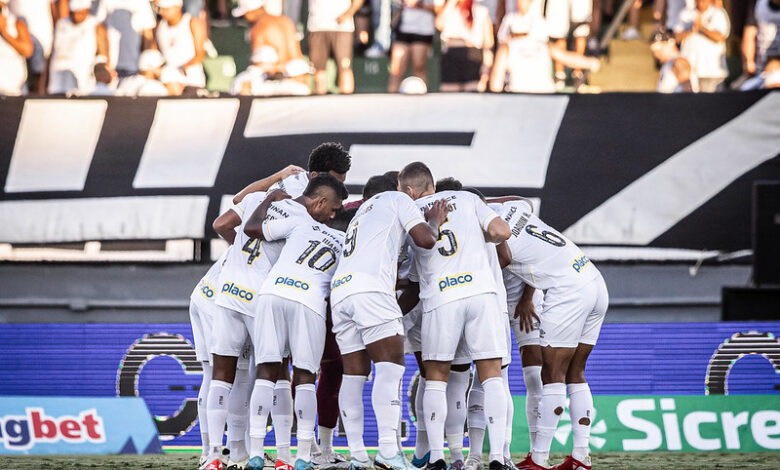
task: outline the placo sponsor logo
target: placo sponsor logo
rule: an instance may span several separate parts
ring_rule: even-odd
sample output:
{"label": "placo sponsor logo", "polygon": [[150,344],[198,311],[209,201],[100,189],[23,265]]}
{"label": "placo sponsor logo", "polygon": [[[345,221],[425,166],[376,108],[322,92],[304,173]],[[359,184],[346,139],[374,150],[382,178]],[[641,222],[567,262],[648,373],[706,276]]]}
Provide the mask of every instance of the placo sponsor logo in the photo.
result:
{"label": "placo sponsor logo", "polygon": [[275,279],[274,285],[282,285],[306,291],[310,288],[309,284],[303,281],[299,280],[289,277],[280,276]]}
{"label": "placo sponsor logo", "polygon": [[235,297],[244,302],[249,303],[253,300],[255,294],[254,291],[233,283],[225,283],[222,287],[221,291],[225,294]]}
{"label": "placo sponsor logo", "polygon": [[200,291],[203,296],[207,299],[209,300],[213,299],[215,292],[214,288],[206,281],[202,280],[200,287]]}
{"label": "placo sponsor logo", "polygon": [[469,273],[462,273],[456,275],[440,278],[438,282],[438,286],[440,291],[441,292],[452,287],[456,287],[470,283],[473,281],[473,276]]}
{"label": "placo sponsor logo", "polygon": [[578,274],[583,269],[590,264],[590,261],[588,257],[584,255],[582,255],[579,257],[574,259],[571,266]]}
{"label": "placo sponsor logo", "polygon": [[331,289],[333,290],[344,285],[352,280],[352,274],[348,274],[348,275],[340,277],[340,278],[334,280],[331,285]]}
{"label": "placo sponsor logo", "polygon": [[0,418],[0,438],[6,449],[20,451],[31,449],[36,443],[56,443],[61,441],[68,443],[106,443],[106,435],[102,419],[94,408],[80,412],[78,416],[65,415],[58,417],[47,416],[43,408],[33,407],[27,407],[23,416],[13,415],[5,415]]}

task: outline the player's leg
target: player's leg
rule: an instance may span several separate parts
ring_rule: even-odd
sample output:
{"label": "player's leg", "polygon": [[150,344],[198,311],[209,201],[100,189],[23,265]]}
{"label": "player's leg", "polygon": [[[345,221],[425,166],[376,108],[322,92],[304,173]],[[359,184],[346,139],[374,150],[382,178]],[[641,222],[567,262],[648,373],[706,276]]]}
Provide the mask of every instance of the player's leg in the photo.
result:
{"label": "player's leg", "polygon": [[201,464],[203,464],[208,456],[210,450],[209,447],[209,439],[207,413],[207,409],[208,393],[212,376],[212,368],[210,362],[202,361],[203,372],[203,376],[198,395],[198,412],[199,422],[202,444]]}
{"label": "player's leg", "polygon": [[271,414],[277,451],[277,456],[276,468],[279,469],[294,463],[291,450],[291,434],[294,417],[293,402],[289,364],[289,358],[285,358],[282,362],[274,389],[274,394]]}
{"label": "player's leg", "polygon": [[513,466],[510,450],[513,432],[513,428],[514,408],[510,389],[509,388],[509,367],[507,365],[502,367],[502,377],[506,399],[506,412],[505,427],[503,453],[504,462],[511,467]]}
{"label": "player's leg", "polygon": [[542,353],[539,344],[528,344],[520,347],[520,352],[523,369],[523,377],[526,390],[526,404],[525,408],[529,431],[530,441],[530,449],[533,449],[537,431],[539,403],[540,403],[542,394],[542,380],[541,376],[542,364]]}
{"label": "player's leg", "polygon": [[[205,320],[210,317],[208,313],[200,309],[196,301],[191,301],[189,308],[190,317],[196,354],[196,359],[202,364],[203,374],[198,396],[198,416],[202,445],[202,453],[200,459],[200,465],[204,465],[209,453],[209,446],[207,416],[207,400],[212,374],[212,370],[210,362],[210,345],[207,341],[204,332]],[[209,321],[209,331],[211,326]]]}
{"label": "player's leg", "polygon": [[455,360],[451,367],[446,393],[447,399],[447,417],[445,423],[445,436],[450,453],[450,470],[460,470],[464,464],[463,443],[464,431],[467,415],[467,393],[471,371],[471,365],[470,358],[464,358],[460,360]]}
{"label": "player's leg", "polygon": [[406,71],[410,52],[410,45],[411,44],[397,40],[393,44],[391,49],[390,68],[390,74],[388,82],[388,93],[397,93]]}
{"label": "player's leg", "polygon": [[332,330],[332,326],[330,309],[328,309],[326,321],[326,331],[325,346],[321,363],[319,376],[317,382],[318,430],[317,443],[320,449],[314,456],[313,462],[322,470],[326,470],[344,461],[343,457],[333,451],[333,436],[338,423],[339,411],[339,393],[344,372],[342,358],[335,336]]}
{"label": "player's leg", "polygon": [[483,457],[482,453],[486,424],[484,408],[484,393],[478,371],[475,370],[468,396],[468,430],[470,447],[468,456],[465,463],[466,470],[480,470],[484,467],[482,461]]}
{"label": "player's leg", "polygon": [[415,446],[412,463],[416,468],[421,468],[429,462],[430,453],[430,449],[424,415],[424,399],[426,382],[424,365],[422,359],[422,355],[421,350],[414,353],[420,373],[417,390],[415,397],[415,405],[417,432]]}
{"label": "player's leg", "polygon": [[249,416],[249,403],[253,389],[254,379],[254,372],[249,364],[243,363],[239,358],[235,381],[229,398],[227,424],[228,428],[228,447],[230,451],[229,467],[234,463],[242,465],[249,458],[246,440]]}

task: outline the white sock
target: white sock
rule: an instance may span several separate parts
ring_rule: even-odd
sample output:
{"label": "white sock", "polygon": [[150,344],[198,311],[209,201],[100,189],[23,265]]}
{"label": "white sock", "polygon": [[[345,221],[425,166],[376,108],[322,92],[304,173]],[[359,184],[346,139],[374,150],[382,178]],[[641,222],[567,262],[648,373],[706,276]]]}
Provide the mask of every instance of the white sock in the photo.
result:
{"label": "white sock", "polygon": [[378,452],[382,457],[391,458],[398,454],[399,450],[397,442],[397,429],[400,412],[400,386],[404,371],[404,366],[389,362],[377,362],[375,366],[375,375],[372,390],[372,405],[376,418],[378,433]]}
{"label": "white sock", "polygon": [[523,368],[523,372],[524,382],[527,390],[526,401],[526,415],[528,424],[530,439],[530,449],[534,449],[535,437],[536,439],[539,405],[542,393],[541,366],[528,366]]}
{"label": "white sock", "polygon": [[[569,405],[571,418],[573,439],[573,446],[572,457],[582,462],[589,454],[589,439],[593,416],[593,400],[588,383],[576,383],[567,385],[568,393],[570,397],[570,403]],[[582,420],[588,424],[581,424],[579,420]]]}
{"label": "white sock", "polygon": [[506,403],[506,418],[503,454],[505,460],[511,461],[511,454],[510,449],[512,440],[513,428],[514,407],[509,385],[508,367],[502,368],[502,379],[507,402]]}
{"label": "white sock", "polygon": [[340,419],[344,427],[348,442],[351,457],[363,462],[369,461],[363,439],[364,419],[364,408],[362,400],[364,385],[368,377],[360,375],[343,375],[339,396]]}
{"label": "white sock", "polygon": [[463,433],[467,415],[467,393],[470,370],[464,371],[450,371],[449,379],[447,385],[447,416],[445,424],[445,434],[450,453],[450,462],[464,461],[463,448]]}
{"label": "white sock", "polygon": [[250,439],[250,446],[249,453],[250,457],[264,457],[264,441],[266,436],[267,430],[268,415],[271,410],[274,396],[274,383],[267,380],[257,379],[255,381],[250,403],[250,427],[249,431]]}
{"label": "white sock", "polygon": [[437,381],[427,380],[426,384],[424,400],[424,416],[428,433],[430,452],[430,461],[431,463],[444,459],[444,429],[447,411],[446,394],[447,383],[442,381]]}
{"label": "white sock", "polygon": [[228,411],[228,405],[230,392],[232,388],[232,384],[222,381],[216,380],[212,380],[209,389],[207,404],[207,416],[209,440],[210,449],[209,455],[221,455],[223,437]]}
{"label": "white sock", "polygon": [[271,410],[272,420],[277,450],[277,459],[289,464],[294,464],[291,449],[291,433],[293,422],[293,403],[290,380],[278,380],[274,388],[273,402]]}
{"label": "white sock", "polygon": [[318,426],[318,443],[320,447],[322,453],[326,455],[330,455],[333,451],[332,445],[333,441],[334,428],[330,428],[323,426]]}
{"label": "white sock", "polygon": [[296,386],[296,393],[294,402],[295,412],[297,419],[297,433],[298,445],[296,458],[307,462],[311,462],[312,444],[314,440],[314,431],[317,408],[315,384],[302,384]]}
{"label": "white sock", "polygon": [[207,413],[207,400],[212,374],[212,368],[208,362],[202,362],[203,372],[203,377],[198,396],[198,415],[200,431],[202,443],[202,456],[208,456],[210,450],[209,447],[208,424]]}
{"label": "white sock", "polygon": [[415,399],[415,404],[417,432],[415,445],[414,456],[416,458],[422,458],[429,450],[429,446],[427,433],[425,425],[423,402],[426,382],[424,377],[420,376]]}
{"label": "white sock", "polygon": [[228,429],[228,446],[232,460],[237,462],[248,458],[248,452],[246,446],[246,439],[249,415],[249,403],[252,393],[252,389],[253,383],[251,370],[238,370],[236,376],[231,392],[229,400],[227,421]]}
{"label": "white sock", "polygon": [[489,437],[490,451],[490,455],[489,460],[503,462],[503,454],[506,423],[506,393],[504,387],[503,381],[501,377],[492,377],[483,381],[482,385],[485,394],[484,405]]}
{"label": "white sock", "polygon": [[482,461],[482,452],[484,441],[486,422],[484,410],[484,391],[476,370],[475,371],[468,397],[468,411],[469,441],[470,445],[468,458]]}
{"label": "white sock", "polygon": [[[564,410],[566,405],[566,385],[563,383],[551,383],[543,386],[539,410],[536,439],[532,453],[532,458],[535,463],[539,465],[544,465],[549,456],[550,449],[552,442],[560,417]],[[555,412],[560,410],[560,414]]]}

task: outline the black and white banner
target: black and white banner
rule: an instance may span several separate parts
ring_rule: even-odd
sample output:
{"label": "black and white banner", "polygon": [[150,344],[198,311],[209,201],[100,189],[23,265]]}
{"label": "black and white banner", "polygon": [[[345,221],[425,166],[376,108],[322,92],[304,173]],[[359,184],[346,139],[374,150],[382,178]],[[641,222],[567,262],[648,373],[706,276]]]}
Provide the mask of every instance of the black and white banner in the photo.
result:
{"label": "black and white banner", "polygon": [[95,99],[0,99],[0,243],[43,243],[98,240],[212,238],[211,221],[218,215],[224,199],[249,183],[292,163],[305,166],[310,150],[322,141],[341,141],[355,157],[347,182],[355,193],[368,177],[421,159],[431,167],[436,178],[452,176],[491,195],[514,193],[541,199],[541,217],[580,244],[597,245],[732,250],[750,248],[750,204],[752,181],[780,178],[780,91],[692,95],[627,94],[530,96],[524,95],[433,94],[425,96],[367,95],[263,99],[238,98],[202,99],[105,98]]}

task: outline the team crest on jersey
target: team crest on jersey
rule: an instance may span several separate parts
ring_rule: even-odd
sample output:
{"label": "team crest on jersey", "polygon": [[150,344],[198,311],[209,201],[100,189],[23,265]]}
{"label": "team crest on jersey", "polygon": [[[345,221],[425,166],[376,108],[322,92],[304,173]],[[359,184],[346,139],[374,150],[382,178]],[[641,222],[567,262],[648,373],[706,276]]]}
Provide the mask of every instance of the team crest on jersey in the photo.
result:
{"label": "team crest on jersey", "polygon": [[331,285],[331,290],[334,290],[339,287],[351,281],[352,279],[352,274],[348,274],[348,275],[340,277],[340,278],[334,280]]}
{"label": "team crest on jersey", "polygon": [[473,281],[473,277],[471,273],[462,273],[456,275],[440,278],[438,282],[438,286],[440,291],[441,292],[452,287],[455,287],[471,283]]}
{"label": "team crest on jersey", "polygon": [[309,284],[303,281],[299,280],[289,277],[280,276],[275,279],[274,285],[282,285],[306,291],[310,288]]}
{"label": "team crest on jersey", "polygon": [[571,266],[577,273],[579,273],[586,267],[590,264],[590,260],[584,255],[582,255],[578,258],[574,259]]}
{"label": "team crest on jersey", "polygon": [[250,303],[253,299],[255,295],[255,291],[233,283],[226,283],[222,286],[221,293],[232,296],[246,303]]}

